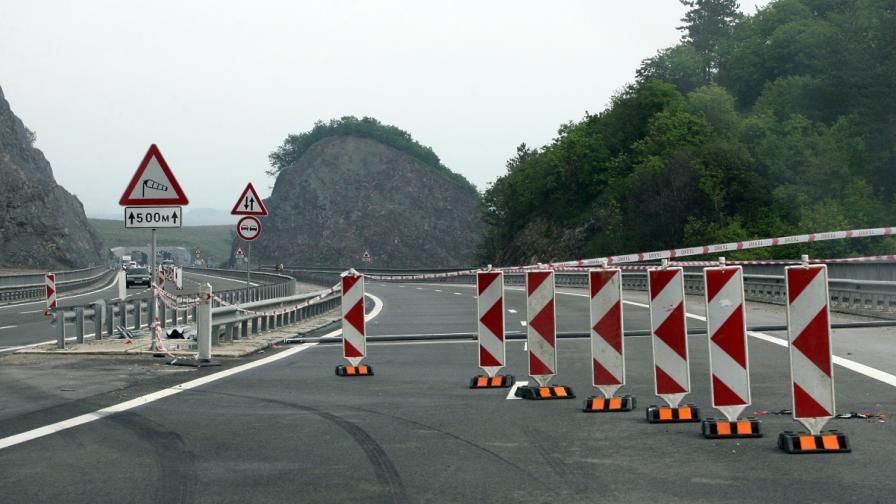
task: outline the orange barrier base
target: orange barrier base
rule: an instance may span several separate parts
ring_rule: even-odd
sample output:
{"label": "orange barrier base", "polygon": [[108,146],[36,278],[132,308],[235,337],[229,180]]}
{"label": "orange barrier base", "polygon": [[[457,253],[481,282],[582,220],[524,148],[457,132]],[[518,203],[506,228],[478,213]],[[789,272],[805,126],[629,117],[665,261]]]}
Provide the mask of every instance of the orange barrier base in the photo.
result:
{"label": "orange barrier base", "polygon": [[803,432],[793,432],[789,431],[779,434],[778,443],[779,448],[788,453],[795,454],[822,453],[846,453],[851,452],[851,450],[847,436],[839,431],[833,430],[829,431],[824,431],[819,435],[813,435]]}
{"label": "orange barrier base", "polygon": [[505,388],[511,387],[515,382],[515,377],[511,375],[497,375],[494,377],[489,377],[485,375],[477,375],[471,379],[469,388],[474,389],[482,389]]}
{"label": "orange barrier base", "polygon": [[602,396],[591,396],[584,402],[583,412],[623,412],[632,411],[636,406],[636,399],[628,395],[618,397],[612,397],[607,399]]}
{"label": "orange barrier base", "polygon": [[527,386],[516,389],[515,395],[524,399],[533,400],[574,399],[575,395],[571,388],[566,386],[552,386],[546,387]]}
{"label": "orange barrier base", "polygon": [[716,420],[712,418],[707,418],[702,425],[703,436],[708,439],[748,438],[756,438],[764,436],[760,430],[760,426],[761,422],[752,418],[744,419],[739,419],[733,422],[725,420]]}
{"label": "orange barrier base", "polygon": [[336,367],[335,372],[337,376],[370,376],[375,375],[371,367],[366,365],[352,366],[340,365]]}
{"label": "orange barrier base", "polygon": [[646,417],[649,423],[681,423],[700,422],[699,408],[694,405],[689,404],[673,408],[666,406],[660,406],[652,405],[647,408],[646,413]]}

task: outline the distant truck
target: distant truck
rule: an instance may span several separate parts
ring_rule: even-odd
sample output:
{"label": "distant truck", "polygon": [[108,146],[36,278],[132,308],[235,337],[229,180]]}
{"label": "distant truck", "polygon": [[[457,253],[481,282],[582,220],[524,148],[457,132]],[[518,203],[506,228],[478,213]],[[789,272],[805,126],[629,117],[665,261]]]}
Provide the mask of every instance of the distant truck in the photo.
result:
{"label": "distant truck", "polygon": [[130,255],[125,255],[121,257],[121,261],[122,269],[124,270],[128,269],[129,265],[132,261],[132,259]]}

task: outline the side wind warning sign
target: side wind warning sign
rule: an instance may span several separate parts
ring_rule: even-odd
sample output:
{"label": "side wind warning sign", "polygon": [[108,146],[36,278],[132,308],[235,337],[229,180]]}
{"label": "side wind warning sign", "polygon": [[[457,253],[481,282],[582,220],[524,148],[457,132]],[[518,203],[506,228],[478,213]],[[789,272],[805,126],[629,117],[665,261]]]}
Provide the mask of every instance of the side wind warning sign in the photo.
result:
{"label": "side wind warning sign", "polygon": [[188,205],[188,200],[168,165],[156,145],[152,143],[118,203],[123,206],[150,206],[173,205]]}

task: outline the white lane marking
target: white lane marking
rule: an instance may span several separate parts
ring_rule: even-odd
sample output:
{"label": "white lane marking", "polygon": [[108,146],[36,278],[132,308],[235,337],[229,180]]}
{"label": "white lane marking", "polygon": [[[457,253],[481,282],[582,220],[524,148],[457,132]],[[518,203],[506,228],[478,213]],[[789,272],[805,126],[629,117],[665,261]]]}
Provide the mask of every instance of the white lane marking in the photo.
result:
{"label": "white lane marking", "polygon": [[38,310],[31,310],[27,311],[19,312],[19,314],[26,314],[41,313],[46,312],[46,309],[40,309]]}
{"label": "white lane marking", "polygon": [[16,325],[9,325],[5,326],[0,326],[0,330],[14,328],[18,326]]}
{"label": "white lane marking", "polygon": [[514,400],[521,399],[520,397],[516,397],[515,393],[517,389],[521,386],[527,386],[529,381],[522,381],[520,382],[515,382],[509,391],[506,397],[507,400]]}
{"label": "white lane marking", "polygon": [[[89,413],[0,439],[0,450],[104,418],[110,415],[128,410],[151,403],[169,396],[177,394],[246,371],[278,361],[317,345],[317,343],[304,343],[276,354],[226,370],[215,373],[171,387]],[[383,303],[381,299],[371,294],[365,294],[374,301],[374,307],[364,320],[368,321],[377,316],[382,311]],[[341,329],[337,329],[323,336],[334,336],[341,333]]]}
{"label": "white lane marking", "polygon": [[443,291],[439,289],[435,289],[435,292],[441,292]]}
{"label": "white lane marking", "polygon": [[513,309],[508,309],[507,311],[512,314],[516,314],[517,312],[517,310]]}
{"label": "white lane marking", "polygon": [[452,293],[455,295],[462,295],[464,294],[457,292]]}
{"label": "white lane marking", "polygon": [[[838,365],[865,376],[889,385],[896,387],[896,375],[891,374],[863,364],[855,361],[832,355],[832,361]],[[758,332],[751,332],[747,333],[753,337],[784,347],[789,345],[788,341],[785,339]],[[686,312],[686,316],[699,321],[706,322],[706,317]],[[644,308],[649,308],[649,305],[637,302],[624,300],[623,303]],[[585,294],[562,292],[557,293],[582,297],[589,297]]]}
{"label": "white lane marking", "polygon": [[523,320],[520,321],[521,326],[526,327],[527,325],[527,321]]}
{"label": "white lane marking", "polygon": [[[236,283],[240,283],[245,284],[245,281],[240,279],[229,278],[212,275],[200,273],[190,272],[185,272],[183,276],[190,275],[199,276],[224,280]],[[249,285],[252,286],[257,286],[262,285],[258,283],[250,282]]]}
{"label": "white lane marking", "polygon": [[416,290],[423,290],[423,288],[421,287],[416,287]]}

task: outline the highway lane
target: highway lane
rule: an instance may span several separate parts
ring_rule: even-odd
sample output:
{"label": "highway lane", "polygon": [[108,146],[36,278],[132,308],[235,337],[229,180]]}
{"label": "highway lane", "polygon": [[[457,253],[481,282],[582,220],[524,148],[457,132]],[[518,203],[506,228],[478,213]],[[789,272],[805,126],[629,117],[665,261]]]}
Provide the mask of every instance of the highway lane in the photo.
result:
{"label": "highway lane", "polygon": [[[338,345],[316,345],[281,360],[91,423],[0,450],[0,486],[13,501],[116,502],[186,501],[195,502],[331,502],[362,499],[366,502],[715,502],[889,502],[896,489],[889,467],[896,434],[892,423],[837,420],[830,425],[849,433],[856,452],[846,455],[789,457],[774,446],[777,433],[797,427],[787,416],[762,416],[765,439],[710,441],[699,436],[699,424],[658,426],[645,423],[643,406],[653,403],[650,340],[644,336],[626,338],[629,379],[625,391],[639,398],[637,411],[623,414],[583,414],[580,400],[537,402],[505,399],[506,390],[473,391],[466,388],[470,376],[477,373],[474,342],[428,342],[370,344],[368,363],[375,367],[376,377],[347,379],[333,376],[333,366],[342,361]],[[371,334],[472,331],[475,314],[472,287],[369,284],[368,290],[384,302],[382,313],[368,324]],[[787,349],[762,340],[751,339],[754,404],[750,411],[789,408]],[[895,388],[838,367],[836,372],[839,410],[882,409],[891,413],[896,407]],[[589,391],[588,341],[578,339],[560,341],[560,374],[554,382],[572,386],[582,399]],[[693,393],[687,398],[710,414],[705,336],[691,336]],[[579,330],[587,305],[569,294],[557,300],[561,330]],[[525,355],[520,341],[508,344],[508,371],[525,380]],[[627,304],[626,322],[633,330],[646,321],[644,308]],[[508,327],[518,324],[522,299],[510,292]],[[89,398],[90,407],[103,407],[115,398],[106,395]],[[8,417],[3,424],[36,425],[40,415],[34,412],[25,423]],[[780,318],[780,312],[768,310],[767,319]],[[47,464],[45,453],[53,453],[53,464]]]}
{"label": "highway lane", "polygon": [[[45,301],[0,306],[0,355],[16,347],[54,340],[56,336],[56,328],[50,325],[49,317],[44,315]],[[202,283],[210,283],[214,291],[241,288],[245,286],[245,281],[230,279],[213,275],[185,272],[182,291],[166,286],[167,291],[180,295],[192,295],[198,293],[198,286]],[[117,282],[112,282],[93,291],[64,296],[59,299],[59,307],[67,307],[88,304],[99,299],[114,302],[119,301]],[[147,299],[151,296],[149,289],[143,286],[136,286],[127,289],[126,299]],[[85,331],[92,335],[94,328],[92,321],[85,321]],[[68,322],[67,331],[74,327],[74,322]]]}

